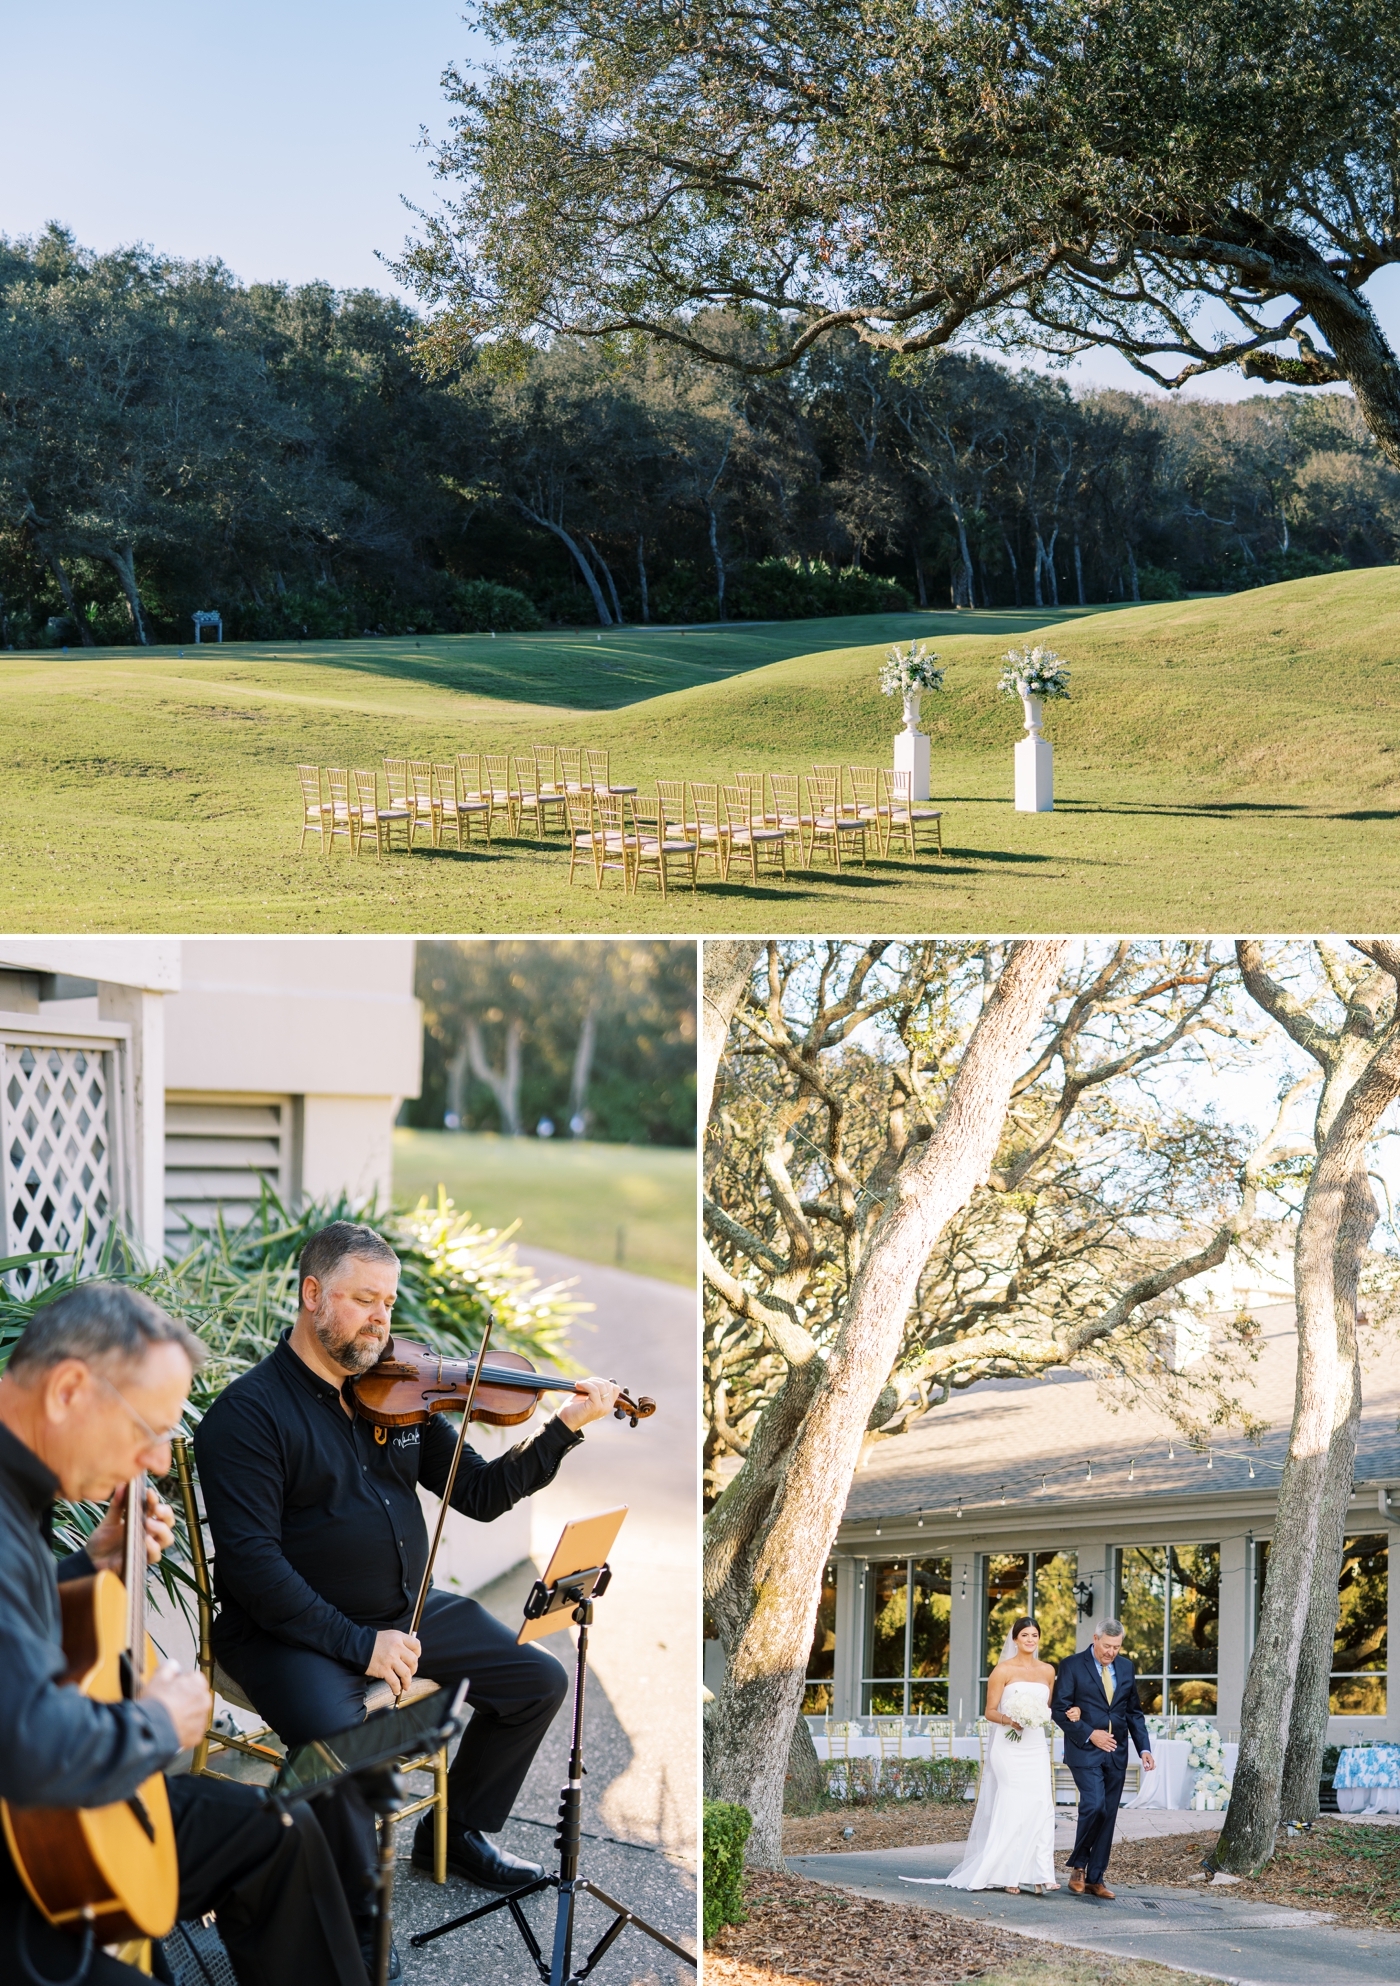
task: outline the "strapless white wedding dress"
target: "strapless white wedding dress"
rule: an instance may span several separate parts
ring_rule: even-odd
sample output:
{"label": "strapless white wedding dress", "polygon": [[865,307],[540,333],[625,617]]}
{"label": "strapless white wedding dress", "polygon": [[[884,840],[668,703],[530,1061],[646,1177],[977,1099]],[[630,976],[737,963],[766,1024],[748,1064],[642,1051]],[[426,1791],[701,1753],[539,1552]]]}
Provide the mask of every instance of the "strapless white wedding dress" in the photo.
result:
{"label": "strapless white wedding dress", "polygon": [[[1019,1740],[1009,1739],[1007,1726],[993,1725],[976,1808],[963,1860],[946,1879],[904,1879],[939,1882],[951,1887],[974,1889],[1042,1886],[1055,1888],[1054,1853],[1054,1807],[1050,1726],[1023,1729]],[[1017,1680],[1017,1690],[1040,1693],[1049,1705],[1048,1685]]]}

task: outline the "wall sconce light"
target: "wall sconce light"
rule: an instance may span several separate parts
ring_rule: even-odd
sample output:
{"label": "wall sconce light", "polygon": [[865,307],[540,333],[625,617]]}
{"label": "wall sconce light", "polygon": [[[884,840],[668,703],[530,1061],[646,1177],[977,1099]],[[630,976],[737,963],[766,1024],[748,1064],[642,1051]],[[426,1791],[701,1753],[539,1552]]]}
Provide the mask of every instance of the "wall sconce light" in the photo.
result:
{"label": "wall sconce light", "polygon": [[1092,1586],[1084,1581],[1080,1580],[1075,1582],[1072,1590],[1076,1602],[1078,1613],[1081,1618],[1088,1617],[1094,1611],[1094,1596]]}

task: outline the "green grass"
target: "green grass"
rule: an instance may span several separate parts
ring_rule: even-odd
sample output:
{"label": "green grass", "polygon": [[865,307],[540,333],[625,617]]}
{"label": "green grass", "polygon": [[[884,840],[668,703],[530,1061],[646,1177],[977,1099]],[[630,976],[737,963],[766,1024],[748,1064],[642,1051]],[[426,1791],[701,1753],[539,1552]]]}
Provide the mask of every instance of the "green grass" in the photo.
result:
{"label": "green grass", "polygon": [[[414,1130],[394,1130],[393,1186],[396,1200],[413,1203],[423,1194],[435,1199],[439,1181],[459,1207],[490,1228],[521,1219],[517,1241],[684,1285],[693,1285],[695,1270],[696,1161],[694,1150]],[[622,1257],[618,1265],[618,1228],[622,1229]]]}
{"label": "green grass", "polygon": [[[1252,593],[1096,612],[887,616],[662,635],[642,631],[263,646],[0,657],[0,707],[9,776],[0,790],[0,929],[23,930],[646,931],[1272,929],[1389,928],[1400,877],[1400,569],[1389,567],[1306,580]],[[946,856],[875,862],[837,878],[825,867],[788,881],[703,886],[697,898],[568,887],[561,844],[498,841],[489,853],[421,852],[384,863],[297,853],[296,760],[373,765],[386,753],[444,756],[479,745],[522,748],[537,738],[611,745],[615,778],[724,775],[744,767],[805,769],[813,759],[886,760],[898,713],[875,685],[883,647],[914,632],[933,637],[948,668],[948,695],[925,700]],[[1052,707],[1046,728],[1056,745],[1057,812],[1023,817],[1011,808],[1012,757],[1020,710],[994,693],[999,652],[1043,627],[1071,664],[1074,702]]]}

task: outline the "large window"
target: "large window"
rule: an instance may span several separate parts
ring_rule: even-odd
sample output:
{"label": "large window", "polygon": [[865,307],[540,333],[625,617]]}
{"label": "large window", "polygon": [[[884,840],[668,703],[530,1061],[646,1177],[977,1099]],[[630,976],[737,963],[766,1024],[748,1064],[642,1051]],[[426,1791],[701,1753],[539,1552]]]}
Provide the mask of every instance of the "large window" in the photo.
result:
{"label": "large window", "polygon": [[873,1561],[866,1568],[862,1714],[946,1714],[948,1709],[948,1671],[951,1571],[950,1558]]}
{"label": "large window", "polygon": [[837,1567],[829,1564],[825,1567],[812,1645],[807,1664],[803,1711],[808,1714],[830,1714],[833,1707],[834,1663],[836,1640]]}
{"label": "large window", "polygon": [[1041,1635],[1040,1652],[1045,1660],[1057,1663],[1075,1652],[1077,1611],[1072,1589],[1076,1578],[1076,1554],[1057,1551],[1029,1551],[987,1555],[984,1565],[985,1630],[983,1638],[982,1703],[987,1679],[1000,1657],[1006,1639],[1017,1616],[1028,1615],[1036,1619]]}
{"label": "large window", "polygon": [[1144,1711],[1213,1716],[1217,1711],[1220,1553],[1219,1545],[1124,1546],[1116,1554],[1114,1612],[1125,1627],[1124,1651],[1137,1668],[1139,1695]]}
{"label": "large window", "polygon": [[[1339,1584],[1339,1611],[1335,1634],[1329,1705],[1331,1716],[1386,1716],[1387,1708],[1388,1533],[1378,1533],[1345,1538]],[[1256,1545],[1256,1635],[1267,1569],[1268,1545]]]}

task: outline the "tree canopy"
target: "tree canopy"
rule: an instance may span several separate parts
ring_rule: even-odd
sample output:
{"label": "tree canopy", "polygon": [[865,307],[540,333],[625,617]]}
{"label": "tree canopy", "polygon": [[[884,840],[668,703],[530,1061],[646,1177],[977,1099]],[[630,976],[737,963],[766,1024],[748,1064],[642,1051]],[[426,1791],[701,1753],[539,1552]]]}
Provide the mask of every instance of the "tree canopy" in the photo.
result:
{"label": "tree canopy", "polygon": [[[424,223],[397,267],[437,313],[424,342],[442,364],[479,339],[510,343],[559,332],[613,338],[643,333],[755,372],[789,367],[816,342],[842,330],[900,354],[938,349],[960,339],[1035,345],[1062,356],[1109,344],[1160,385],[1224,367],[1304,388],[1346,381],[1382,451],[1400,467],[1400,369],[1364,292],[1370,277],[1400,257],[1397,164],[1400,16],[1379,0],[1003,0],[683,0],[637,0],[621,14],[604,0],[482,0],[481,23],[510,53],[481,83],[453,69],[444,80],[456,113],[436,170],[458,196]],[[739,353],[709,336],[706,312],[747,309],[761,324],[756,345]]]}

